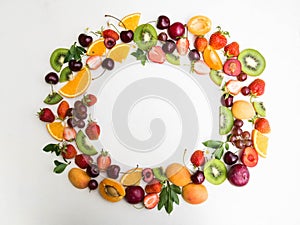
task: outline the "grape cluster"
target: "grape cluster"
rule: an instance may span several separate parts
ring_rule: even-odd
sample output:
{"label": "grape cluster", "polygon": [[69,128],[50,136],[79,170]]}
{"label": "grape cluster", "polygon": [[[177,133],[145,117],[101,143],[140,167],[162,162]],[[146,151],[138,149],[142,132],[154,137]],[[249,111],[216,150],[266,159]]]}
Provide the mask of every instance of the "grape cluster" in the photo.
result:
{"label": "grape cluster", "polygon": [[234,122],[234,126],[233,126],[229,140],[233,145],[240,149],[245,149],[243,148],[252,146],[252,144],[251,135],[249,131],[243,131],[242,128],[244,124],[244,122],[243,121],[239,119],[235,119]]}
{"label": "grape cluster", "polygon": [[70,108],[70,110],[69,114],[70,118],[67,121],[68,125],[71,127],[73,127],[84,128],[86,124],[85,121],[85,120],[88,116],[88,111],[87,107],[82,101],[78,100],[74,102],[74,108]]}

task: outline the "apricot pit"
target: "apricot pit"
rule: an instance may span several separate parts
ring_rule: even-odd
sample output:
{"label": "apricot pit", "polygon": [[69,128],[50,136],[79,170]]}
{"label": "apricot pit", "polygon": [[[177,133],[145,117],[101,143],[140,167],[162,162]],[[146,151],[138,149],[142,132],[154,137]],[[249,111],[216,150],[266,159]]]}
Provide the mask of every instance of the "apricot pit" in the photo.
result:
{"label": "apricot pit", "polygon": [[112,202],[117,202],[121,200],[125,195],[125,189],[122,184],[115,180],[110,178],[105,178],[100,182],[99,187],[99,192],[102,197],[106,200]]}

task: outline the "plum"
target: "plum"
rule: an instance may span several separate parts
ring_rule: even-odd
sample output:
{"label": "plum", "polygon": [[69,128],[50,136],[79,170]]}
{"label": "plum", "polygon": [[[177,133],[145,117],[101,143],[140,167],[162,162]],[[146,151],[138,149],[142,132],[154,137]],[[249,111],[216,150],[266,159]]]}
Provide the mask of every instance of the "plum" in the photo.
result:
{"label": "plum", "polygon": [[241,164],[234,164],[229,170],[227,174],[227,177],[230,183],[236,186],[243,186],[247,184],[249,180],[250,176],[248,168],[245,165]]}
{"label": "plum", "polygon": [[140,186],[128,186],[125,191],[126,192],[125,197],[128,203],[132,204],[136,204],[142,202],[144,198],[145,193],[143,188]]}

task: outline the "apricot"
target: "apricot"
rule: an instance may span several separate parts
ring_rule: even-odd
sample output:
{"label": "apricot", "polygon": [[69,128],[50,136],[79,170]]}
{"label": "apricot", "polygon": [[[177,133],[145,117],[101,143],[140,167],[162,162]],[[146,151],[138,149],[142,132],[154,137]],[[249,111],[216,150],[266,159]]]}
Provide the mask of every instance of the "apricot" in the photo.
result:
{"label": "apricot", "polygon": [[183,165],[179,163],[171,163],[166,169],[166,175],[169,181],[178,186],[184,186],[191,182],[191,175],[188,169]]}
{"label": "apricot", "polygon": [[244,120],[253,118],[255,115],[255,111],[251,103],[247,101],[243,100],[238,100],[233,103],[232,110],[233,116],[238,119]]}
{"label": "apricot", "polygon": [[189,183],[182,188],[182,196],[185,201],[190,204],[199,204],[207,200],[208,196],[208,193],[206,188],[203,184],[199,184]]}
{"label": "apricot", "polygon": [[99,192],[102,197],[106,200],[112,202],[117,202],[121,200],[125,195],[125,189],[123,185],[119,182],[113,179],[109,178],[105,178],[100,182],[99,187]]}
{"label": "apricot", "polygon": [[83,189],[87,187],[90,180],[91,179],[85,171],[81,169],[77,168],[73,168],[69,170],[68,177],[73,186],[80,189]]}

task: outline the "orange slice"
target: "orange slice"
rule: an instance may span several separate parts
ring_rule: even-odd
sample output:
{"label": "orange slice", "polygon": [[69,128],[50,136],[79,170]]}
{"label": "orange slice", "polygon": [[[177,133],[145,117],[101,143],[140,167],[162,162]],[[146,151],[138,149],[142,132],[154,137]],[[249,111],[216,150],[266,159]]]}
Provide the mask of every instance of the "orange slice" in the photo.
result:
{"label": "orange slice", "polygon": [[211,30],[211,21],[208,17],[204,16],[195,16],[191,18],[190,18],[187,24],[188,31],[195,35],[199,36],[203,35],[207,33]]}
{"label": "orange slice", "polygon": [[125,43],[120,43],[122,44],[118,44],[111,49],[108,54],[107,57],[112,59],[117,62],[121,62],[120,63],[127,58],[128,55],[130,50],[130,45]]}
{"label": "orange slice", "polygon": [[203,58],[205,62],[211,69],[216,70],[221,70],[223,67],[222,62],[218,54],[214,48],[212,46],[208,45],[205,49],[203,53]]}
{"label": "orange slice", "polygon": [[88,47],[86,55],[87,54],[89,56],[96,56],[94,55],[100,56],[104,55],[105,51],[106,53],[106,48],[104,44],[104,40],[105,39],[101,38],[95,41]]}
{"label": "orange slice", "polygon": [[138,25],[139,24],[140,16],[142,14],[138,13],[132,13],[134,14],[130,14],[122,18],[118,25],[127,29],[130,30],[134,31]]}
{"label": "orange slice", "polygon": [[51,123],[48,123],[46,126],[46,127],[50,135],[55,139],[59,141],[62,141],[63,139],[63,135],[64,127],[63,122],[59,121],[55,121]]}
{"label": "orange slice", "polygon": [[142,168],[133,168],[128,171],[122,176],[120,181],[122,185],[126,186],[139,185],[142,178]]}
{"label": "orange slice", "polygon": [[268,140],[269,138],[257,130],[255,128],[252,132],[252,140],[254,147],[260,156],[265,158],[267,156]]}
{"label": "orange slice", "polygon": [[79,71],[72,80],[68,81],[68,83],[63,86],[59,91],[60,94],[66,97],[73,98],[78,96],[85,92],[89,86],[91,81],[91,74],[88,68],[86,67],[85,67]]}

